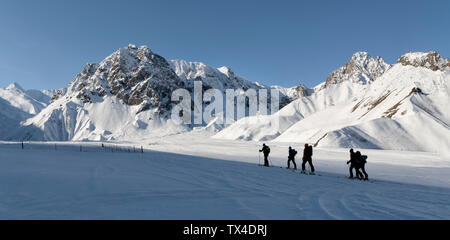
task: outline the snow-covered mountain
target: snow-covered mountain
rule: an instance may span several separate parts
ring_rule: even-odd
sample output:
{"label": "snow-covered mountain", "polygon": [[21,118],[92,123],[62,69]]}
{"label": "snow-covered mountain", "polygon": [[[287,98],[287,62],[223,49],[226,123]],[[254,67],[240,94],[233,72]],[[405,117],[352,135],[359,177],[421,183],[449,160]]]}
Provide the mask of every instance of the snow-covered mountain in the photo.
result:
{"label": "snow-covered mountain", "polygon": [[373,58],[366,52],[358,52],[353,55],[348,63],[344,66],[332,72],[327,78],[325,82],[321,87],[322,89],[328,87],[329,85],[341,83],[345,81],[350,81],[354,83],[365,84],[369,84],[371,83],[385,72],[391,67],[389,64],[385,63],[381,57]]}
{"label": "snow-covered mountain", "polygon": [[40,112],[43,109],[50,103],[50,97],[53,91],[25,90],[17,83],[13,83],[5,88],[0,88],[0,139],[9,139],[14,136],[14,132],[21,127],[20,123]]}
{"label": "snow-covered mountain", "polygon": [[212,67],[200,62],[189,62],[182,60],[171,60],[170,63],[172,68],[187,88],[193,88],[194,81],[202,81],[203,85],[209,88],[213,88],[222,90],[227,89],[237,89],[241,88],[245,90],[252,88],[257,89],[261,87],[256,84],[251,82],[235,74],[232,70],[227,67],[216,68]]}
{"label": "snow-covered mountain", "polygon": [[5,88],[0,88],[0,98],[1,98],[8,102],[14,107],[24,112],[34,115],[38,113],[47,106],[50,102],[50,98],[53,94],[52,91],[48,91],[46,90],[42,91],[36,90],[25,90],[17,83],[13,83]]}
{"label": "snow-covered mountain", "polygon": [[[169,118],[174,103],[170,100],[172,91],[181,88],[186,89],[193,93],[194,81],[202,81],[204,91],[211,88],[222,90],[230,89],[269,88],[262,85],[251,82],[237,75],[230,68],[222,67],[217,69],[202,63],[179,60],[168,61],[164,58],[154,53],[146,46],[138,47],[130,45],[117,51],[99,63],[87,64],[83,71],[75,77],[68,87],[60,90],[52,97],[50,105],[35,116],[27,120],[17,136],[20,139],[47,140],[92,140],[137,139],[141,136],[178,133],[190,130],[192,126],[176,126]],[[294,90],[290,90],[289,96],[283,95],[281,99],[285,105],[291,102],[295,96]],[[210,128],[215,125],[204,123]],[[222,128],[217,125],[215,129]]]}
{"label": "snow-covered mountain", "polygon": [[279,86],[269,86],[256,82],[252,82],[235,74],[231,69],[225,66],[218,68],[212,67],[200,62],[189,62],[182,60],[171,60],[170,63],[173,69],[188,89],[193,89],[193,85],[194,81],[202,81],[204,88],[207,89],[211,88],[218,89],[224,92],[227,89],[241,89],[245,90],[252,89],[268,89],[266,90],[274,89],[279,90],[280,96],[280,107],[284,107],[291,102],[301,97],[309,95],[314,91],[301,84],[291,88],[286,88]]}
{"label": "snow-covered mountain", "polygon": [[[290,88],[253,83],[239,76],[227,67],[215,68],[202,63],[177,60],[168,61],[145,46],[130,45],[115,52],[99,63],[88,64],[67,87],[56,92],[47,91],[23,90],[17,83],[0,90],[2,128],[14,130],[0,132],[2,139],[54,140],[65,141],[82,140],[112,140],[129,141],[191,131],[195,126],[180,126],[168,119],[174,103],[169,98],[174,89],[183,88],[193,92],[194,81],[202,81],[204,91],[211,88],[222,90],[231,89],[278,89],[281,93],[281,110],[273,115],[244,118],[228,127],[216,123],[214,119],[202,125],[206,131],[220,131],[215,138],[287,142],[306,142],[321,146],[436,151],[450,146],[449,133],[450,118],[446,105],[450,99],[449,85],[450,61],[436,52],[422,53],[408,53],[400,57],[396,64],[390,66],[380,57],[373,58],[366,52],[356,52],[346,65],[332,72],[323,83],[312,89],[302,85]],[[280,124],[274,129],[273,120]]]}
{"label": "snow-covered mountain", "polygon": [[[431,151],[439,152],[450,148],[450,116],[447,105],[450,101],[450,61],[435,52],[406,54],[399,59],[397,64],[390,66],[379,58],[374,59],[365,53],[356,53],[345,66],[330,74],[325,83],[318,86],[314,94],[299,99],[291,103],[276,114],[271,116],[254,117],[252,122],[249,118],[241,120],[220,132],[214,137],[218,138],[291,142],[311,143],[317,146],[370,148]],[[280,126],[276,129],[270,127],[271,120],[279,120]]]}
{"label": "snow-covered mountain", "polygon": [[53,96],[51,104],[37,115],[27,120],[19,138],[42,140],[112,140],[118,138],[124,139],[132,136],[136,138],[141,134],[146,134],[153,129],[161,128],[165,130],[181,131],[180,127],[166,128],[160,127],[166,123],[166,119],[159,116],[168,116],[171,104],[170,93],[179,88],[184,87],[184,83],[175,73],[168,62],[162,57],[154,53],[147,47],[137,47],[132,44],[115,52],[99,63],[87,64],[81,73],[77,75],[67,88],[60,90]]}

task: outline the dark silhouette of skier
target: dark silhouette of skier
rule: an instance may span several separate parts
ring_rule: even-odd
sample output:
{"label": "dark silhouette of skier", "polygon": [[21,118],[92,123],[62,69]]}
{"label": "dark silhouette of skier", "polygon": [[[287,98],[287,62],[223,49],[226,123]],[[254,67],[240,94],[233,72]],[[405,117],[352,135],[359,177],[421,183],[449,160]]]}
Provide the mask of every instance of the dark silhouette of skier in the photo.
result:
{"label": "dark silhouette of skier", "polygon": [[291,147],[289,147],[289,152],[288,161],[287,166],[288,164],[288,169],[290,169],[290,162],[292,161],[294,166],[294,170],[297,170],[297,166],[295,161],[295,157],[297,153],[297,151]]}
{"label": "dark silhouette of skier", "polygon": [[[367,156],[361,154],[361,152],[357,151],[355,155],[356,155],[356,166],[357,174],[359,174],[359,179],[362,180],[368,181],[368,175],[366,171],[365,170],[365,165],[367,162]],[[363,174],[361,174],[360,170],[361,170]],[[363,175],[364,173],[364,177]]]}
{"label": "dark silhouette of skier", "polygon": [[270,153],[270,148],[265,144],[263,144],[263,148],[260,150],[259,151],[259,152],[263,152],[264,156],[264,165],[265,167],[269,167],[269,162],[268,158]]}
{"label": "dark silhouette of skier", "polygon": [[306,163],[310,163],[309,164],[311,168],[311,173],[314,173],[315,171],[315,169],[312,163],[313,149],[313,147],[308,145],[309,144],[305,144],[304,152],[303,155],[302,172],[302,173],[306,173]]}
{"label": "dark silhouette of skier", "polygon": [[352,179],[354,178],[353,171],[354,168],[356,175],[356,176],[358,179],[361,178],[362,175],[357,165],[358,161],[356,153],[355,154],[354,149],[350,149],[350,160],[346,163],[351,165],[350,166],[349,170],[350,172],[350,177],[348,178]]}

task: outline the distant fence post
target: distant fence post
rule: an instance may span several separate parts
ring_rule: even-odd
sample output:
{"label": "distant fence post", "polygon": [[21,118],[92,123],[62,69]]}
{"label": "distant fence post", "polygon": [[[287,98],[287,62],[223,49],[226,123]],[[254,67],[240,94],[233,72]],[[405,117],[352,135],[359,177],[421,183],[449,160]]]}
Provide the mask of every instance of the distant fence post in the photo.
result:
{"label": "distant fence post", "polygon": [[22,151],[24,148],[24,142],[22,140],[21,145]]}

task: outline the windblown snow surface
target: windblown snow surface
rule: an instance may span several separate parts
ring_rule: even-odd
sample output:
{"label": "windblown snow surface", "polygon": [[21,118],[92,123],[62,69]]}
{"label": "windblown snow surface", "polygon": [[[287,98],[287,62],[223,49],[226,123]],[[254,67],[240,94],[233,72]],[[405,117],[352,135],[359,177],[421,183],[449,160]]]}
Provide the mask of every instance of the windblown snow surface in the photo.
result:
{"label": "windblown snow surface", "polygon": [[[348,149],[315,148],[314,163],[320,176],[309,176],[278,167],[266,168],[258,166],[258,150],[261,143],[212,139],[202,131],[194,131],[189,133],[156,139],[150,138],[137,143],[127,143],[127,145],[145,145],[145,153],[112,152],[101,148],[101,143],[82,143],[91,145],[80,152],[78,143],[68,143],[64,148],[59,145],[55,151],[54,143],[43,143],[25,144],[25,150],[20,149],[20,144],[3,142],[0,147],[0,219],[450,219],[450,159],[434,154],[418,152],[375,150],[363,150],[369,157],[367,169],[372,182],[365,182],[348,179]],[[271,163],[277,166],[286,166],[288,144],[271,143],[272,152]],[[300,146],[294,146],[297,150],[301,150]]]}

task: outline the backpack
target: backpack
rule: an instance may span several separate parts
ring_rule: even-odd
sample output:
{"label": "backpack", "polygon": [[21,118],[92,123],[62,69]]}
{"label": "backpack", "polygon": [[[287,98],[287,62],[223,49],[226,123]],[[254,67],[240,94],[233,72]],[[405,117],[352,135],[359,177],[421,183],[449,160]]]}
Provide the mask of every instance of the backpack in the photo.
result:
{"label": "backpack", "polygon": [[366,155],[362,155],[361,158],[361,160],[363,164],[367,163],[368,156]]}
{"label": "backpack", "polygon": [[269,154],[270,152],[270,148],[266,145],[267,146],[263,147],[262,151],[263,151],[264,154]]}
{"label": "backpack", "polygon": [[310,146],[308,148],[308,155],[312,157],[313,155],[313,148],[314,147]]}
{"label": "backpack", "polygon": [[289,153],[290,157],[295,157],[297,155],[297,151],[294,149],[292,149]]}

